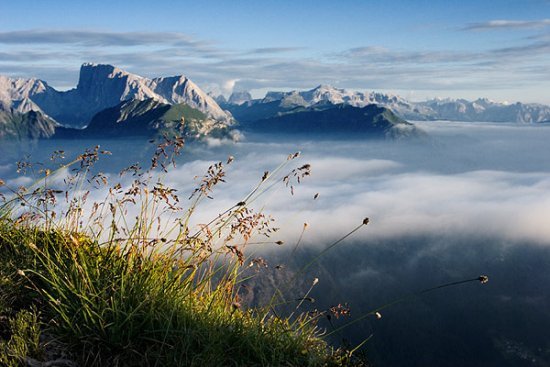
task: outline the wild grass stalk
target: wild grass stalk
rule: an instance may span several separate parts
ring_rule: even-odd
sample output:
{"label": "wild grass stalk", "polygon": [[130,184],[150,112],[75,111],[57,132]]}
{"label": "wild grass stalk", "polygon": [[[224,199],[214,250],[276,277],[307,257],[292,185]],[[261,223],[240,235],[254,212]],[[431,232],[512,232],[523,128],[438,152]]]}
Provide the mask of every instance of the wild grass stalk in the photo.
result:
{"label": "wild grass stalk", "polygon": [[341,331],[352,325],[360,322],[369,317],[374,317],[378,319],[382,318],[381,310],[382,311],[400,303],[406,302],[422,296],[428,293],[445,288],[452,287],[468,283],[477,282],[484,284],[488,282],[489,278],[485,274],[477,277],[442,284],[405,295],[384,304],[376,308],[365,313],[349,322],[344,324],[328,333],[327,336],[328,336]]}
{"label": "wild grass stalk", "polygon": [[[93,167],[101,155],[110,155],[97,146],[84,152],[71,162],[40,170],[41,177],[27,188],[12,188],[0,179],[0,198],[8,194],[0,206],[0,317],[7,317],[8,322],[0,320],[0,336],[7,335],[0,344],[0,363],[10,360],[13,366],[37,359],[69,365],[74,362],[86,366],[327,366],[367,365],[352,356],[369,338],[354,348],[335,349],[326,344],[323,334],[331,335],[370,316],[378,316],[383,309],[439,289],[477,280],[484,281],[481,277],[434,287],[392,301],[326,333],[318,324],[321,319],[349,315],[349,306],[341,303],[327,310],[308,313],[299,311],[304,304],[312,301],[310,295],[317,282],[316,278],[303,296],[287,300],[284,292],[326,254],[369,223],[367,218],[343,236],[327,246],[294,273],[290,281],[276,289],[269,303],[255,307],[246,307],[239,293],[242,284],[251,277],[247,272],[248,263],[261,268],[266,262],[261,258],[255,258],[246,251],[248,246],[266,244],[283,245],[282,241],[271,237],[278,233],[272,218],[264,213],[263,207],[257,211],[250,206],[278,184],[285,185],[294,195],[295,186],[311,174],[309,163],[290,169],[299,153],[289,155],[287,160],[270,172],[265,171],[257,185],[237,203],[197,228],[191,222],[204,199],[211,199],[215,188],[225,182],[225,169],[234,159],[212,164],[186,202],[175,189],[165,186],[166,174],[184,145],[182,139],[166,137],[158,144],[147,170],[135,164],[122,170],[118,177],[109,177]],[[275,308],[291,304],[297,306],[285,317]],[[307,227],[305,223],[300,236],[290,254],[295,254]],[[99,201],[91,201],[90,197],[102,191],[106,192]],[[19,169],[35,170],[30,163],[21,163]],[[57,162],[64,154],[59,150],[52,161]]]}
{"label": "wild grass stalk", "polygon": [[[43,171],[44,177],[31,185],[32,191],[4,186],[13,195],[0,206],[0,240],[2,276],[6,281],[1,287],[3,304],[13,310],[24,310],[31,303],[41,311],[32,324],[59,340],[75,362],[92,366],[164,366],[279,365],[302,366],[341,365],[344,361],[320,336],[321,330],[304,315],[300,315],[301,322],[274,314],[269,308],[246,308],[241,302],[238,291],[246,261],[245,248],[255,235],[270,235],[274,233],[272,219],[261,211],[256,212],[249,206],[275,184],[275,178],[297,154],[289,156],[289,160],[270,173],[266,172],[256,187],[238,203],[196,230],[191,227],[191,219],[200,203],[211,196],[214,187],[224,182],[225,166],[221,161],[211,165],[190,198],[189,206],[182,205],[176,190],[163,185],[163,177],[183,146],[183,140],[165,138],[157,147],[149,168],[145,170],[133,165],[122,171],[121,178],[131,176],[129,184],[109,184],[107,176],[94,170],[94,164],[104,152],[97,147],[88,150],[71,162]],[[3,356],[11,356],[9,350],[17,349],[13,358],[19,363],[31,357],[40,357],[33,342],[24,346],[4,348]],[[294,190],[293,180],[299,181],[309,174],[309,166],[300,166],[283,177],[283,183]],[[94,187],[107,190],[104,201],[88,203],[90,192]],[[8,345],[18,345],[12,332]],[[63,190],[57,186],[61,180],[67,185]]]}

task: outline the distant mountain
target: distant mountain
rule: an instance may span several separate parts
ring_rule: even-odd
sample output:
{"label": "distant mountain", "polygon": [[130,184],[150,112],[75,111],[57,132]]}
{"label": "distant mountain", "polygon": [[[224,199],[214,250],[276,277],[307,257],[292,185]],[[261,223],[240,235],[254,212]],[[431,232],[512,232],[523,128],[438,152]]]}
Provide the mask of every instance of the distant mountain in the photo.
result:
{"label": "distant mountain", "polygon": [[305,107],[301,105],[294,105],[286,106],[282,104],[280,100],[265,102],[262,100],[255,100],[240,104],[228,104],[230,103],[221,104],[222,107],[230,111],[237,121],[244,123],[258,120],[276,116],[282,113],[290,111],[298,107]]}
{"label": "distant mountain", "polygon": [[243,103],[233,103],[229,101],[220,105],[230,111],[238,121],[251,121],[276,115],[297,107],[309,107],[320,103],[343,104],[359,107],[375,104],[388,108],[403,118],[411,120],[446,120],[463,121],[535,123],[550,120],[550,107],[538,104],[524,104],[520,103],[510,104],[494,102],[486,99],[479,99],[472,102],[464,100],[436,99],[423,102],[411,102],[395,95],[372,92],[367,93],[350,91],[325,85],[321,85],[311,90],[305,91],[275,92],[268,92],[263,99],[250,100]]}
{"label": "distant mountain", "polygon": [[36,111],[21,112],[11,109],[0,108],[0,140],[8,139],[6,140],[18,141],[30,139],[49,138],[54,135],[55,131],[58,126],[56,122],[51,119],[40,112]]}
{"label": "distant mountain", "polygon": [[282,100],[285,105],[296,104],[310,106],[322,102],[329,102],[333,104],[339,104],[343,103],[357,107],[363,107],[369,104],[392,104],[397,105],[402,104],[408,107],[408,102],[400,97],[391,95],[372,92],[370,93],[364,93],[337,88],[327,85],[320,85],[315,88],[307,91],[275,92],[268,92],[263,100],[267,102],[278,100]]}
{"label": "distant mountain", "polygon": [[87,125],[92,117],[98,112],[107,108],[115,106],[124,101],[136,99],[138,100],[153,99],[166,104],[179,104],[184,103],[203,112],[214,119],[227,122],[232,121],[232,116],[221,109],[219,105],[188,78],[184,76],[179,76],[149,79],[127,72],[110,65],[94,64],[87,63],[82,65],[78,84],[76,88],[65,92],[58,91],[37,79],[16,79],[0,76],[0,103],[6,108],[13,108],[20,112],[27,112],[31,110],[41,111],[65,126],[82,128]]}
{"label": "distant mountain", "polygon": [[398,96],[372,92],[368,93],[357,92],[336,88],[326,85],[321,85],[311,90],[305,91],[275,92],[268,92],[263,99],[250,100],[244,103],[238,104],[233,104],[229,102],[220,105],[230,111],[238,121],[250,121],[277,115],[293,109],[297,107],[309,107],[325,103],[335,105],[340,104],[344,104],[356,107],[364,107],[368,105],[375,104],[383,106],[388,108],[399,115],[404,115],[402,112],[414,109],[413,105],[409,102]]}
{"label": "distant mountain", "polygon": [[252,100],[252,97],[250,93],[246,91],[243,91],[239,92],[233,92],[230,96],[228,100],[228,104],[240,105],[244,103],[248,102]]}
{"label": "distant mountain", "polygon": [[539,104],[528,104],[518,103],[510,104],[494,102],[487,99],[478,99],[474,101],[469,101],[461,99],[436,99],[418,103],[417,106],[422,106],[422,116],[426,119],[435,119],[461,121],[502,122],[537,123],[550,119],[550,107]]}
{"label": "distant mountain", "polygon": [[213,119],[202,112],[184,103],[176,104],[167,104],[150,98],[144,100],[134,99],[122,102],[114,107],[108,108],[96,114],[86,128],[81,130],[66,128],[59,129],[55,137],[72,138],[113,138],[142,136],[149,137],[160,135],[180,136],[192,140],[200,139],[208,136],[220,138],[230,137],[230,129],[227,123]]}
{"label": "distant mountain", "polygon": [[364,107],[356,107],[342,103],[337,105],[326,102],[319,102],[318,104],[308,107],[297,107],[267,118],[242,123],[241,128],[245,131],[264,133],[283,133],[330,134],[334,136],[341,134],[348,136],[358,136],[376,138],[397,139],[427,137],[423,131],[412,124],[398,117],[389,109],[372,104]]}
{"label": "distant mountain", "polygon": [[216,95],[212,92],[210,92],[207,94],[219,104],[217,105],[227,104],[228,102],[224,95],[220,94],[221,95]]}

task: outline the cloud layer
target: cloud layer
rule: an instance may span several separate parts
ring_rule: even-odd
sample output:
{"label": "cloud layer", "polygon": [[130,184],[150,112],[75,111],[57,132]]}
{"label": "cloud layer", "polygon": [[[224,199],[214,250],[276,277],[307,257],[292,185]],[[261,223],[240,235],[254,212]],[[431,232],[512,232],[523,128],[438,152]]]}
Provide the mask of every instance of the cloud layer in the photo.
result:
{"label": "cloud layer", "polygon": [[[205,223],[243,199],[258,183],[266,170],[272,172],[293,152],[302,151],[301,159],[287,163],[273,179],[273,188],[258,198],[252,205],[258,210],[263,208],[278,220],[280,238],[291,243],[299,237],[306,221],[309,225],[303,241],[316,246],[323,246],[360,224],[366,216],[372,221],[356,238],[389,238],[424,235],[470,236],[490,236],[510,241],[530,241],[550,244],[550,169],[543,158],[550,155],[547,142],[550,138],[550,128],[544,125],[534,126],[425,122],[417,123],[433,137],[433,141],[422,144],[331,140],[325,136],[317,140],[289,137],[279,141],[262,142],[253,136],[237,145],[217,141],[206,146],[194,146],[182,157],[183,161],[165,177],[166,185],[176,188],[184,201],[190,195],[211,163],[233,155],[236,161],[227,170],[227,184],[221,184],[212,192],[215,199],[203,202],[194,219],[195,224]],[[128,145],[101,141],[102,148],[113,151],[112,164],[106,158],[102,171],[115,172],[136,160],[149,161],[146,151],[128,158]],[[299,184],[294,181],[294,195],[280,180],[293,169],[306,163],[312,164],[312,175]],[[10,165],[0,165],[1,177],[12,187],[31,182],[29,178],[9,179]],[[66,146],[75,142],[47,142],[44,147],[63,145],[67,152],[79,152],[81,148]],[[130,142],[133,151],[138,151],[145,143]],[[48,156],[48,153],[35,152],[35,157]],[[98,192],[97,199],[105,195]]]}
{"label": "cloud layer", "polygon": [[[206,89],[227,93],[227,84],[235,80],[234,88],[241,90],[280,88],[311,88],[319,84],[332,84],[339,87],[412,93],[409,97],[424,98],[437,95],[473,98],[484,96],[499,100],[524,100],[550,103],[543,92],[548,86],[550,71],[548,28],[548,18],[536,21],[506,21],[498,20],[467,25],[461,30],[474,31],[486,29],[528,30],[531,36],[521,39],[512,39],[489,48],[472,50],[456,48],[450,43],[448,47],[418,50],[383,47],[372,41],[362,46],[346,49],[321,52],[307,47],[267,47],[244,49],[229,49],[212,41],[177,32],[123,32],[65,29],[36,29],[0,32],[0,44],[6,45],[0,54],[0,73],[12,76],[39,77],[60,88],[72,88],[76,83],[78,66],[84,62],[110,63],[148,77],[181,74],[186,74]],[[459,34],[475,34],[471,32],[454,31]]]}
{"label": "cloud layer", "polygon": [[25,30],[23,31],[0,32],[0,43],[7,44],[78,44],[88,46],[128,46],[151,45],[197,46],[205,45],[204,43],[192,39],[191,37],[181,33],[169,32],[112,32],[69,30]]}
{"label": "cloud layer", "polygon": [[542,28],[550,26],[550,19],[543,19],[541,20],[532,20],[528,21],[520,20],[493,20],[485,22],[472,23],[463,28],[463,30],[473,31],[490,30],[505,30]]}
{"label": "cloud layer", "polygon": [[[285,284],[293,277],[293,271],[317,256],[319,251],[357,226],[367,216],[371,223],[331,251],[303,275],[302,283],[308,286],[315,277],[321,279],[311,295],[317,302],[306,306],[321,310],[347,301],[352,309],[352,317],[356,317],[414,291],[488,274],[489,284],[470,283],[432,292],[383,309],[381,319],[368,318],[346,330],[343,335],[357,345],[372,332],[375,336],[367,345],[383,352],[366,354],[383,364],[423,366],[430,365],[464,365],[503,366],[527,355],[546,365],[550,298],[548,290],[550,258],[550,169],[546,157],[550,156],[550,126],[535,125],[424,122],[418,124],[432,136],[433,141],[417,143],[352,140],[333,140],[329,137],[291,136],[275,141],[253,136],[236,145],[220,141],[212,144],[188,146],[177,167],[163,177],[165,184],[176,189],[184,204],[210,164],[233,155],[236,161],[227,168],[226,181],[215,188],[212,200],[204,200],[199,207],[193,224],[206,223],[241,200],[260,182],[265,170],[275,172],[290,152],[301,151],[301,157],[282,168],[273,188],[251,204],[254,208],[272,214],[281,230],[271,240],[285,240],[283,247],[270,244],[248,247],[269,260],[270,267],[257,274],[253,281],[264,276],[269,286]],[[108,173],[112,184],[122,179],[115,173],[123,166],[140,160],[144,166],[149,162],[144,141],[95,142],[114,153],[97,164]],[[69,157],[82,150],[82,142],[42,141],[33,157],[48,157],[52,148],[64,147]],[[294,195],[280,180],[281,176],[306,163],[312,164],[312,176],[295,185]],[[29,177],[9,178],[15,164],[0,164],[0,177],[12,187],[33,182]],[[308,223],[300,248],[289,257],[304,227],[304,222]],[[104,200],[105,191],[92,192],[90,200]],[[419,353],[428,345],[440,354]],[[249,287],[265,290],[269,302],[273,290],[263,287]],[[332,321],[338,326],[350,319],[345,318]],[[286,265],[282,270],[274,269],[274,264]],[[128,177],[121,182],[127,186],[132,178]],[[250,241],[267,241],[261,236]]]}

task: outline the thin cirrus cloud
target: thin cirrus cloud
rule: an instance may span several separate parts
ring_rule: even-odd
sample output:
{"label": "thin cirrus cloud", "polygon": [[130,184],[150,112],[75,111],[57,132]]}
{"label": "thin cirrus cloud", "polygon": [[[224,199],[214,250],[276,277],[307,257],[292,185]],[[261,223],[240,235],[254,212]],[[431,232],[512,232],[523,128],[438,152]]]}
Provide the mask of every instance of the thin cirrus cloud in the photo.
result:
{"label": "thin cirrus cloud", "polygon": [[496,48],[478,52],[445,50],[431,51],[406,51],[392,50],[385,48],[373,46],[359,47],[350,49],[338,54],[337,56],[351,60],[364,61],[388,64],[402,63],[409,64],[413,63],[432,64],[440,63],[457,65],[462,63],[469,64],[480,62],[496,64],[509,62],[509,59],[502,59],[502,56],[515,57],[519,57],[525,60],[527,56],[535,56],[539,54],[547,56],[550,48],[550,39],[539,37],[537,38],[528,38],[528,43],[520,44],[515,46]]}
{"label": "thin cirrus cloud", "polygon": [[237,55],[265,55],[282,54],[305,50],[305,47],[265,47],[252,49],[243,53],[229,51],[214,47],[210,42],[196,39],[186,34],[175,32],[113,32],[86,30],[24,30],[22,31],[0,32],[0,44],[15,45],[50,45],[54,44],[61,45],[88,47],[100,47],[104,46],[121,47],[146,46],[174,47],[168,51],[182,54],[181,47],[186,47],[198,49],[206,56],[222,56],[230,54]]}
{"label": "thin cirrus cloud", "polygon": [[523,45],[512,47],[501,48],[493,51],[495,54],[500,55],[516,56],[521,57],[525,57],[525,55],[539,55],[548,56],[550,52],[550,39],[542,40]]}
{"label": "thin cirrus cloud", "polygon": [[352,59],[383,63],[443,63],[472,62],[480,59],[483,55],[479,53],[450,51],[397,51],[386,48],[374,46],[352,48],[340,54],[340,56]]}
{"label": "thin cirrus cloud", "polygon": [[169,32],[114,32],[79,30],[25,30],[19,31],[0,32],[0,43],[7,44],[76,44],[90,46],[127,46],[154,45],[164,45],[169,44],[183,46],[206,46],[207,43],[203,41],[198,41],[187,35],[181,33]]}
{"label": "thin cirrus cloud", "polygon": [[[94,30],[76,30],[37,29],[17,31],[0,32],[0,43],[5,46],[0,54],[0,74],[18,77],[38,77],[61,89],[74,87],[78,74],[78,66],[85,61],[113,64],[134,73],[149,77],[184,74],[208,90],[218,90],[230,80],[237,80],[234,87],[241,90],[280,88],[305,89],[321,84],[331,84],[342,88],[385,90],[415,90],[440,95],[440,91],[471,91],[464,98],[488,97],[493,99],[518,100],[518,87],[529,88],[531,81],[540,87],[550,71],[547,60],[550,43],[548,38],[525,38],[516,43],[504,44],[499,48],[472,51],[437,48],[429,50],[402,49],[374,46],[357,47],[320,54],[308,47],[265,47],[245,49],[233,49],[183,33],[171,32],[121,32]],[[515,21],[515,27],[527,27],[526,22]],[[535,101],[545,103],[541,93],[537,93]],[[483,90],[498,91],[498,95],[486,95]],[[539,26],[548,22],[538,21]],[[481,23],[474,26],[480,29]]]}
{"label": "thin cirrus cloud", "polygon": [[303,47],[266,47],[262,48],[256,48],[246,53],[249,54],[254,54],[258,55],[265,54],[276,54],[287,53],[305,50],[307,48]]}
{"label": "thin cirrus cloud", "polygon": [[498,30],[530,29],[544,28],[550,26],[550,19],[543,19],[541,20],[492,20],[484,22],[471,23],[466,26],[462,28],[462,30],[471,31]]}

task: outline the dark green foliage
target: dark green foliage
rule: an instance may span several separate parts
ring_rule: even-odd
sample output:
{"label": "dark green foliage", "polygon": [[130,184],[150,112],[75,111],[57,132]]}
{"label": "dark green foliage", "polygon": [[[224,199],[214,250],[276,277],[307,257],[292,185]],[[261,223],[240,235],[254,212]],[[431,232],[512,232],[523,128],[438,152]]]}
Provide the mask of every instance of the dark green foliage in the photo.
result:
{"label": "dark green foliage", "polygon": [[0,323],[0,330],[3,335],[0,338],[0,365],[8,367],[23,366],[27,358],[40,358],[42,354],[42,347],[40,341],[41,326],[38,315],[34,308],[30,310],[22,310],[18,312],[12,317],[4,316]]}
{"label": "dark green foliage", "polygon": [[133,248],[123,250],[109,245],[105,246],[75,234],[48,233],[27,228],[18,229],[2,223],[0,244],[3,277],[2,292],[2,341],[0,345],[0,359],[10,356],[39,358],[40,354],[39,334],[41,326],[36,312],[28,306],[34,303],[49,321],[48,331],[57,335],[69,346],[74,358],[85,365],[149,366],[157,364],[179,366],[260,365],[291,365],[295,366],[322,365],[329,355],[325,343],[305,329],[297,334],[289,321],[271,316],[267,318],[257,311],[243,311],[232,306],[232,297],[224,291],[230,284],[224,283],[209,291],[196,282],[195,272],[188,270],[184,264],[178,269],[171,257],[158,254],[150,256]]}

